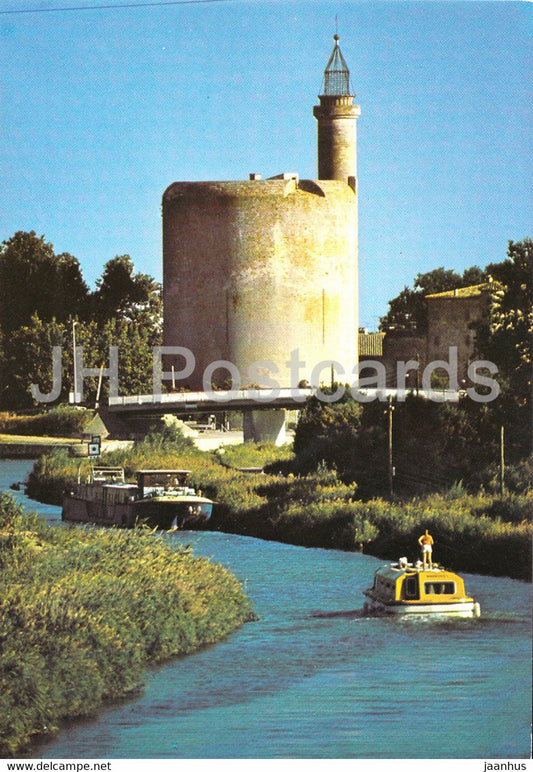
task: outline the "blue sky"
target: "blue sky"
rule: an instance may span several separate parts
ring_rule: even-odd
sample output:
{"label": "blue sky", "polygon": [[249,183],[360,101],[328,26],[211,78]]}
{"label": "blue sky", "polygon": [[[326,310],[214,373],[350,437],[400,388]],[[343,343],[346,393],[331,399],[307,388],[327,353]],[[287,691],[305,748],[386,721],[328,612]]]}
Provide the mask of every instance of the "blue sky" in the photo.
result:
{"label": "blue sky", "polygon": [[19,230],[34,230],[51,242],[57,252],[69,252],[79,259],[87,282],[93,286],[106,261],[118,254],[130,254],[137,269],[161,279],[161,196],[167,185],[176,180],[247,179],[250,171],[269,175],[296,170],[302,178],[316,178],[316,122],[312,114],[332,45],[337,15],[341,46],[362,113],[358,123],[358,154],[360,253],[360,325],[375,329],[389,302],[416,274],[441,266],[458,270],[505,259],[507,241],[531,236],[531,3],[332,0],[233,0],[145,7],[51,12],[47,9],[143,1],[137,0],[0,0],[0,11],[42,8],[46,13],[0,14],[0,242]]}

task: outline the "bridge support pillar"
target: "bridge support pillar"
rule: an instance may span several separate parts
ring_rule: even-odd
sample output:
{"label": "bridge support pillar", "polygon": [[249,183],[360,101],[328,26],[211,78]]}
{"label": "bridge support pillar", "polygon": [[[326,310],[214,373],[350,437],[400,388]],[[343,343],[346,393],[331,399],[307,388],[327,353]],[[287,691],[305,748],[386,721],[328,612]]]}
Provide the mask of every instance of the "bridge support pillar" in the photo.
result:
{"label": "bridge support pillar", "polygon": [[244,441],[262,442],[264,443],[268,442],[277,445],[283,445],[286,441],[286,433],[285,429],[286,417],[284,409],[269,409],[267,410],[255,410],[243,412],[243,429]]}

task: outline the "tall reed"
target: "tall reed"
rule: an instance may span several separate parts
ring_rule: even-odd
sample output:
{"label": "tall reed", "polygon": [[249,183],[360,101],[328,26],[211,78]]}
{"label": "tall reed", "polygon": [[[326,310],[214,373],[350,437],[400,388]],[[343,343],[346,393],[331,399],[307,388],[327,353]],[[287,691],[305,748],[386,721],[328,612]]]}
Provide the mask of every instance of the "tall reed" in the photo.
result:
{"label": "tall reed", "polygon": [[0,753],[7,756],[19,753],[34,736],[54,730],[63,719],[93,714],[102,703],[117,699],[138,688],[146,666],[193,650],[219,640],[253,617],[253,612],[239,582],[225,569],[202,558],[196,558],[189,549],[179,548],[147,529],[123,530],[48,527],[34,515],[24,514],[12,498],[4,494],[0,496]]}

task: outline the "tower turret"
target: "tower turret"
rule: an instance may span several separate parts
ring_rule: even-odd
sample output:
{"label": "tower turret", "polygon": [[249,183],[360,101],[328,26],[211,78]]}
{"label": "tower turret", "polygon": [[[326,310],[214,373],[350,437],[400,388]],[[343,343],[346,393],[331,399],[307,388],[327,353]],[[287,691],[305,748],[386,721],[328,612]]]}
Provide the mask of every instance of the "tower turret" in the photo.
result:
{"label": "tower turret", "polygon": [[334,34],[335,45],[324,72],[323,93],[319,96],[320,104],[314,107],[313,113],[318,122],[318,178],[322,180],[340,180],[351,183],[355,190],[356,170],[356,120],[360,114],[360,106],[353,104],[354,96],[350,83],[350,73],[339,46],[339,35]]}

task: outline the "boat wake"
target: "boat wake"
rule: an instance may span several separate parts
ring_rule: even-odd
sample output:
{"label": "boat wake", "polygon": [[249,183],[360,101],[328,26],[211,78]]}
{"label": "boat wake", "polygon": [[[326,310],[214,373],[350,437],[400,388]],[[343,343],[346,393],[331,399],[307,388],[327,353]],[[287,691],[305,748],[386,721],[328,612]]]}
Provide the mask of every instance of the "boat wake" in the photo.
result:
{"label": "boat wake", "polygon": [[363,618],[368,615],[366,615],[363,609],[356,610],[346,610],[326,612],[319,612],[321,611],[313,612],[310,616],[310,618],[326,619],[335,618],[343,618],[352,619]]}

